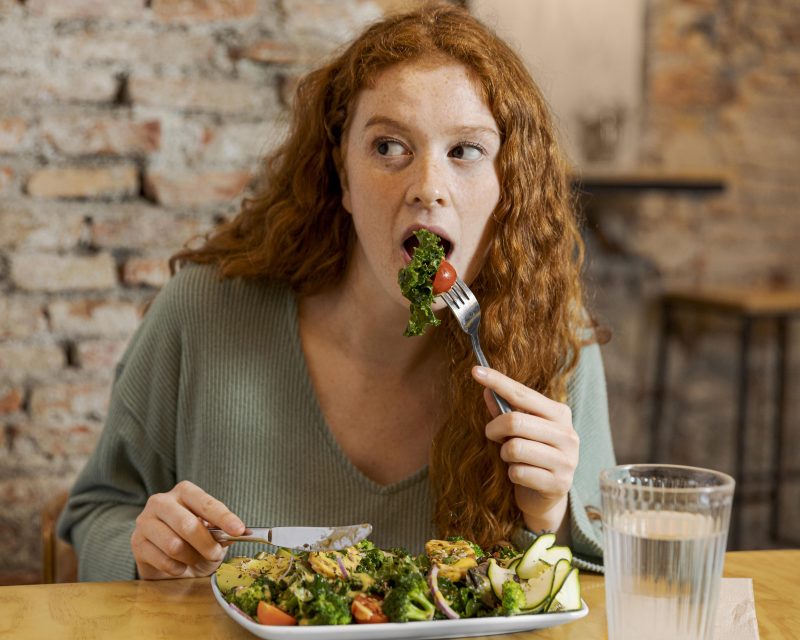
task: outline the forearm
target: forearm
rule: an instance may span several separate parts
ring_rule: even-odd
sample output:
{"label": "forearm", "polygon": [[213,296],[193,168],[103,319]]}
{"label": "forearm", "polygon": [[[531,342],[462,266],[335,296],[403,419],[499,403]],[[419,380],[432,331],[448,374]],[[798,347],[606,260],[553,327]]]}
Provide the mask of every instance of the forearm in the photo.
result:
{"label": "forearm", "polygon": [[130,538],[135,526],[135,519],[142,509],[138,506],[118,504],[109,506],[99,504],[96,510],[74,525],[71,536],[75,546],[79,562],[79,580],[96,582],[101,581],[132,580],[137,577],[135,563],[130,543]]}

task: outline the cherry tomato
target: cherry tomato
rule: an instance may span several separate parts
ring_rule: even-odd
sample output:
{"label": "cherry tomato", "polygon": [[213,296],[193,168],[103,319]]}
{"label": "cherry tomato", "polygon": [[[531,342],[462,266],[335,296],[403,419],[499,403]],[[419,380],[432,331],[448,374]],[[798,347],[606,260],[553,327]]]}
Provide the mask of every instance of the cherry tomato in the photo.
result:
{"label": "cherry tomato", "polygon": [[354,598],[351,607],[351,612],[354,618],[357,623],[385,623],[389,621],[387,616],[382,612],[381,600],[374,596],[363,594],[357,594]]}
{"label": "cherry tomato", "polygon": [[433,283],[433,291],[434,295],[439,295],[449,290],[455,281],[457,276],[456,272],[452,265],[445,260],[442,260],[436,273]]}
{"label": "cherry tomato", "polygon": [[282,626],[297,625],[297,621],[295,617],[285,612],[276,606],[268,603],[264,601],[260,601],[257,606],[257,619],[260,624],[267,625],[280,625]]}

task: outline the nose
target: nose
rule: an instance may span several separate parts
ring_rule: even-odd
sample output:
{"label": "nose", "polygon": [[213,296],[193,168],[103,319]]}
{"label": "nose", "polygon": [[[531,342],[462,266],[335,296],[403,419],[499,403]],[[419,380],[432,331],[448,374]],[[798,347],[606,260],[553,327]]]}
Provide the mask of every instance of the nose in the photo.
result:
{"label": "nose", "polygon": [[439,164],[435,158],[421,156],[416,159],[412,169],[406,200],[408,205],[425,208],[448,206],[449,201],[446,169]]}

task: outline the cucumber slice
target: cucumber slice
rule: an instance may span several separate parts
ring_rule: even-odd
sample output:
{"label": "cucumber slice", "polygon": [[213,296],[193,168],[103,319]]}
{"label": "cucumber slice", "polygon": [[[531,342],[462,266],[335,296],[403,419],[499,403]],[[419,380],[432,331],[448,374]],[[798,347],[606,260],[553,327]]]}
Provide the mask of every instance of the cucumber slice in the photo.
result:
{"label": "cucumber slice", "polygon": [[540,535],[529,547],[524,553],[516,567],[517,575],[523,579],[530,579],[539,573],[541,569],[537,565],[541,559],[546,550],[553,546],[556,538],[555,534],[550,533]]}
{"label": "cucumber slice", "polygon": [[508,569],[515,570],[521,559],[521,556],[518,556],[510,561],[510,562],[507,566]]}
{"label": "cucumber slice", "polygon": [[525,610],[527,614],[544,608],[547,604],[550,598],[553,587],[553,583],[555,574],[554,567],[549,566],[536,577],[522,581],[521,585],[526,597],[526,605]]}
{"label": "cucumber slice", "polygon": [[572,553],[569,547],[565,546],[552,546],[545,550],[541,556],[541,560],[553,565],[555,565],[559,560],[564,559],[571,563],[572,561]]}
{"label": "cucumber slice", "polygon": [[508,569],[501,567],[492,557],[489,561],[487,573],[492,589],[496,597],[500,600],[502,600],[502,584],[508,580],[513,580],[516,574],[513,569]]}
{"label": "cucumber slice", "polygon": [[580,592],[580,585],[577,568],[572,568],[563,583],[561,587],[552,599],[546,609],[546,612],[572,611],[581,609],[582,606]]}
{"label": "cucumber slice", "polygon": [[562,557],[554,566],[554,575],[553,584],[550,595],[553,599],[562,587],[572,568],[570,561]]}

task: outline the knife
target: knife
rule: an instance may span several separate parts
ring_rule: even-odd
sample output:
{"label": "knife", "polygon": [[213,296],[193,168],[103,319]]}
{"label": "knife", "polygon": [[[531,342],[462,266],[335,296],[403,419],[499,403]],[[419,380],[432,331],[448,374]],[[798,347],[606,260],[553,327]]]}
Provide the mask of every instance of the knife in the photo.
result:
{"label": "knife", "polygon": [[248,527],[242,536],[232,536],[217,528],[207,529],[218,542],[233,541],[242,541],[257,542],[300,551],[323,551],[340,550],[356,544],[367,537],[372,532],[372,524],[362,524],[332,527],[284,526],[276,527]]}

